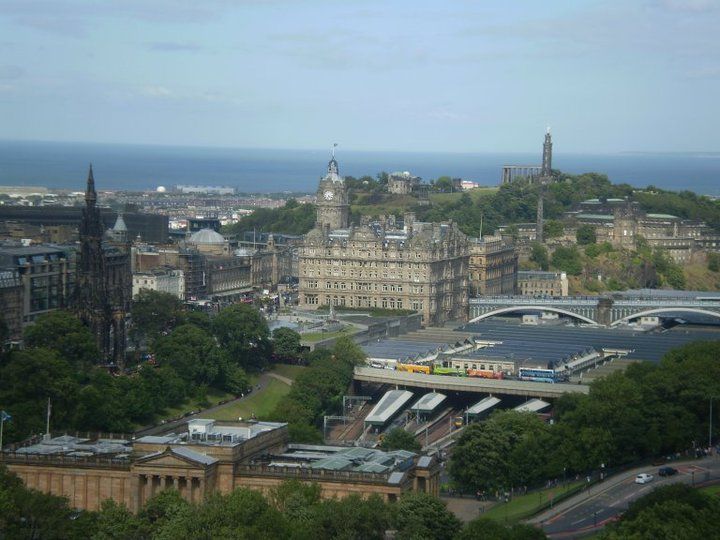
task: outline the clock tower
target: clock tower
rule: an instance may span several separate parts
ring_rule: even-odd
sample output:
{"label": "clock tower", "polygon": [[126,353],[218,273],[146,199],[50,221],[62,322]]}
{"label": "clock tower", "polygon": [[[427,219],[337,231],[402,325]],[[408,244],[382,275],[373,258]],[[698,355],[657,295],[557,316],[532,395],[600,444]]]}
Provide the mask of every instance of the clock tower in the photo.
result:
{"label": "clock tower", "polygon": [[347,191],[343,178],[339,176],[338,164],[334,156],[334,151],[333,155],[328,165],[328,173],[320,180],[316,197],[317,219],[316,226],[323,229],[327,226],[330,230],[341,229],[346,229],[349,225],[349,207]]}

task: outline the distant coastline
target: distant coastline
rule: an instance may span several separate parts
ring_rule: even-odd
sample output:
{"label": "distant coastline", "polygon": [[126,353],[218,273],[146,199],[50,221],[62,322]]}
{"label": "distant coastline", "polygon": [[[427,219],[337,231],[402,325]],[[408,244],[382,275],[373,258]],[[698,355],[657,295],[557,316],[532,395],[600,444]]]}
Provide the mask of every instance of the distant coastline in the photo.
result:
{"label": "distant coastline", "polygon": [[[98,186],[105,189],[142,191],[179,184],[228,185],[246,193],[293,192],[313,192],[329,158],[328,150],[248,149],[127,145],[123,144],[0,141],[0,185],[38,185],[58,189],[82,189],[88,163],[94,164]],[[669,190],[687,189],[702,194],[720,196],[720,152],[625,152],[613,154],[563,154],[561,145],[556,144],[553,166],[568,173],[596,172],[608,175],[612,183],[627,183],[637,187],[652,185]],[[539,149],[537,153],[451,153],[354,151],[343,149],[337,154],[342,175],[374,175],[381,171],[409,170],[427,180],[445,175],[476,181],[483,185],[497,185],[503,164],[534,164],[540,161]]]}

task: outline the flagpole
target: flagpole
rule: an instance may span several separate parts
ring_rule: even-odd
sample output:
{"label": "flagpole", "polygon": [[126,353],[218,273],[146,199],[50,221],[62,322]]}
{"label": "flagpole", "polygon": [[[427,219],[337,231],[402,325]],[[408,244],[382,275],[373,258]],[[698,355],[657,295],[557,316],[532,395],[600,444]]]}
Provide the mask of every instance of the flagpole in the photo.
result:
{"label": "flagpole", "polygon": [[47,408],[46,430],[46,439],[50,439],[50,428],[51,406],[51,401],[48,397]]}
{"label": "flagpole", "polygon": [[6,420],[10,420],[12,418],[6,411],[2,410],[0,410],[0,453],[2,453],[3,445],[3,440],[4,424]]}

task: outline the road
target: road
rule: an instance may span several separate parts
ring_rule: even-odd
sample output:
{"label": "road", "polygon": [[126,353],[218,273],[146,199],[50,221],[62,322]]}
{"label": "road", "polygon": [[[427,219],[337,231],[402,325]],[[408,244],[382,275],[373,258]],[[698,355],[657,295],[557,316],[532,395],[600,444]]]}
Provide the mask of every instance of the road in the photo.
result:
{"label": "road", "polygon": [[[610,477],[604,482],[596,484],[578,495],[560,503],[553,509],[534,517],[529,522],[535,525],[540,525],[549,537],[558,539],[577,538],[595,532],[620,516],[632,502],[660,486],[676,483],[694,484],[713,483],[720,482],[720,456],[716,456],[695,460],[670,464],[679,471],[674,477],[658,477],[658,466],[651,466],[635,469]],[[649,484],[634,484],[634,477],[641,472],[651,473],[656,477]]]}

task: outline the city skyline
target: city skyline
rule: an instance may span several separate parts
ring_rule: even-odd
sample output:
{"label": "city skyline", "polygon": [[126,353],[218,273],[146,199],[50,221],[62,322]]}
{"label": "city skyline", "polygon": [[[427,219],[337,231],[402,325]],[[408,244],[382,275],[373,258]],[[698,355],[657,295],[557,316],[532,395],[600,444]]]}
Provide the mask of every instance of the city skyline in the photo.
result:
{"label": "city skyline", "polygon": [[674,151],[717,151],[712,142],[719,114],[713,98],[720,90],[719,44],[708,38],[720,20],[718,3],[701,0],[657,0],[629,6],[619,2],[490,3],[478,6],[468,2],[396,2],[392,4],[314,1],[300,5],[280,0],[261,2],[144,2],[10,1],[0,2],[0,32],[5,55],[0,65],[0,139],[77,141],[246,148],[325,148],[333,141],[358,150],[490,152],[535,152],[538,132],[549,125],[562,137],[565,152]]}

